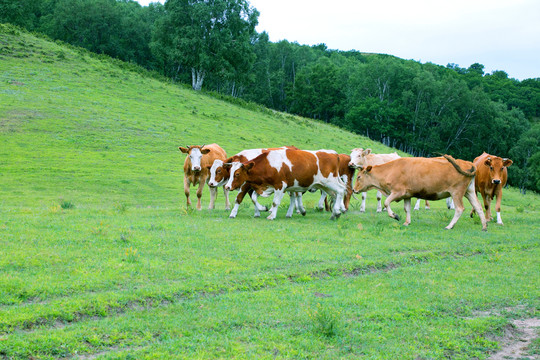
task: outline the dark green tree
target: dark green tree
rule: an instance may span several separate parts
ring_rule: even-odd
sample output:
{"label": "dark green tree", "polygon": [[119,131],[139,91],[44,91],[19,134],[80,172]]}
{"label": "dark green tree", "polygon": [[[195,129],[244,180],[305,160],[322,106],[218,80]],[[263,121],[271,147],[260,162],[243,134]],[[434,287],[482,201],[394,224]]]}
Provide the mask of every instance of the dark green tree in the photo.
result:
{"label": "dark green tree", "polygon": [[258,11],[245,0],[168,0],[165,4],[165,14],[163,19],[157,23],[153,36],[153,48],[158,58],[168,66],[178,66],[191,71],[193,89],[200,90],[207,74],[224,77],[231,77],[248,71],[254,60],[253,49],[251,45],[255,35],[255,27],[258,22]]}

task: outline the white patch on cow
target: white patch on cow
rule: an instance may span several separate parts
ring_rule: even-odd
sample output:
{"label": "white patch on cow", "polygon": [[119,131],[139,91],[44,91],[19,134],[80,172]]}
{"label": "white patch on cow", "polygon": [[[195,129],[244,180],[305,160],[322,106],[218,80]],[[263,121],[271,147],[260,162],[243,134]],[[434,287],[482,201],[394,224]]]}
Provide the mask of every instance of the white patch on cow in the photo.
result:
{"label": "white patch on cow", "polygon": [[286,165],[292,170],[293,165],[286,155],[286,150],[274,150],[269,152],[267,158],[269,162],[270,166],[274,168],[279,172],[283,166],[284,165]]}
{"label": "white patch on cow", "polygon": [[210,187],[211,186],[215,187],[224,185],[226,182],[225,178],[224,180],[223,180],[219,183],[216,182],[216,169],[223,166],[223,161],[218,159],[216,159],[212,165],[211,169],[210,170],[210,175],[208,183]]}
{"label": "white patch on cow", "polygon": [[321,150],[312,151],[308,151],[313,153],[318,152],[322,152],[330,154],[336,154],[338,153],[334,150],[324,149],[319,149]]}
{"label": "white patch on cow", "polygon": [[231,191],[232,184],[234,177],[235,172],[242,166],[242,163],[238,162],[233,162],[231,167],[230,172],[231,175],[226,184],[226,189],[230,189]]}
{"label": "white patch on cow", "polygon": [[262,149],[250,149],[248,150],[244,150],[237,154],[239,156],[244,156],[247,160],[251,160],[262,154]]}
{"label": "white patch on cow", "polygon": [[191,163],[191,167],[192,171],[200,170],[201,168],[201,160],[203,155],[200,150],[199,148],[192,148],[189,154],[190,159]]}
{"label": "white patch on cow", "polygon": [[497,224],[503,224],[501,216],[501,213],[500,212],[496,212],[497,216]]}

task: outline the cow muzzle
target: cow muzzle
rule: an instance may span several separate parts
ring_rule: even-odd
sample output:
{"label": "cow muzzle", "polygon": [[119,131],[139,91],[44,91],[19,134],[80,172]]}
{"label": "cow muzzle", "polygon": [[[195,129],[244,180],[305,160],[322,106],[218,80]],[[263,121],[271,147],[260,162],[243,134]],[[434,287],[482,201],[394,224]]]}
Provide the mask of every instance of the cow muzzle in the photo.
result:
{"label": "cow muzzle", "polygon": [[498,179],[494,179],[493,181],[492,179],[492,183],[496,185],[500,184],[501,182],[502,181]]}
{"label": "cow muzzle", "polygon": [[197,167],[193,167],[192,170],[193,171],[197,172],[201,171],[201,167],[199,166],[195,166]]}

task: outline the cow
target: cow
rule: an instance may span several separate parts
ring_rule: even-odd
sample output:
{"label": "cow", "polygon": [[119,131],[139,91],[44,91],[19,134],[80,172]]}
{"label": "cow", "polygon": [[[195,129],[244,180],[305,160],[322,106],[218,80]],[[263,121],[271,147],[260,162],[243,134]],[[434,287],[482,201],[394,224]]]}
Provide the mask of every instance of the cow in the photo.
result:
{"label": "cow", "polygon": [[[352,184],[354,179],[354,175],[356,168],[348,166],[352,158],[346,154],[338,154],[339,160],[339,174],[343,182],[346,184],[347,188],[344,198],[344,205],[346,210],[348,210],[351,197],[353,193]],[[321,196],[318,205],[318,210],[323,210],[330,211],[330,207],[327,201],[327,194],[323,191],[321,191]]]}
{"label": "cow", "polygon": [[[502,190],[507,181],[507,167],[511,166],[513,162],[512,160],[488,154],[485,151],[483,154],[475,158],[473,162],[477,169],[475,180],[475,191],[480,193],[483,199],[486,221],[492,221],[491,210],[491,202],[495,196],[496,198],[496,204],[497,224],[503,225],[500,210],[502,195]],[[475,211],[474,208],[469,216],[473,217]]]}
{"label": "cow", "polygon": [[411,207],[411,197],[422,199],[437,200],[451,196],[455,206],[455,215],[446,229],[452,229],[464,211],[463,200],[464,195],[479,214],[482,225],[482,230],[487,230],[487,223],[475,193],[474,180],[476,169],[472,162],[456,159],[448,155],[442,157],[430,158],[401,158],[381,165],[369,166],[359,172],[354,187],[356,193],[375,188],[386,194],[385,205],[389,216],[399,221],[399,216],[390,210],[390,202],[404,200],[404,207],[406,214],[405,226],[409,225],[411,221],[410,213]]}
{"label": "cow", "polygon": [[[279,148],[268,148],[244,150],[239,153],[232,156],[223,161],[218,159],[216,159],[212,165],[208,166],[210,173],[209,186],[214,187],[226,185],[230,175],[229,169],[233,162],[246,162],[253,159],[264,152],[281,149],[293,149],[298,150],[298,148],[291,146],[284,146]],[[262,205],[257,201],[258,195],[248,185],[244,185],[240,190],[236,198],[235,204],[229,217],[234,219],[237,215],[239,206],[247,192],[250,195],[255,207],[254,217],[260,217],[260,211],[268,211],[267,207]],[[291,194],[291,200],[289,209],[287,213],[287,217],[291,217],[294,210],[295,204],[303,216],[306,212],[301,203],[301,194]]]}
{"label": "cow", "polygon": [[229,191],[248,185],[258,194],[265,197],[274,193],[273,204],[267,219],[271,220],[275,219],[278,207],[283,197],[285,192],[301,192],[308,191],[314,188],[323,190],[335,198],[331,219],[337,219],[345,210],[343,202],[346,186],[339,177],[339,158],[337,153],[332,150],[307,151],[303,150],[281,149],[263,153],[252,160],[244,163],[238,162],[233,162],[230,171],[231,175],[225,187]]}
{"label": "cow", "polygon": [[[187,207],[191,206],[190,195],[190,185],[199,185],[197,191],[197,211],[202,209],[201,200],[204,184],[209,180],[209,172],[207,166],[213,163],[215,159],[224,160],[227,158],[226,153],[220,146],[214,143],[209,145],[194,145],[186,147],[179,146],[179,150],[183,153],[188,154],[184,163],[184,190],[187,201]],[[215,205],[215,199],[217,195],[217,188],[210,186],[210,200],[209,209],[214,209]],[[226,209],[230,209],[230,205],[228,195],[228,190],[224,189],[225,199],[225,205]]]}
{"label": "cow", "polygon": [[[351,151],[349,166],[355,168],[378,165],[400,158],[400,157],[396,152],[387,154],[374,154],[371,149],[356,148]],[[377,190],[377,212],[382,212],[383,208],[381,203],[382,197],[381,192]],[[362,201],[360,209],[361,212],[365,212],[367,192],[362,192]],[[420,206],[420,199],[418,199],[415,205],[414,210],[419,210]],[[429,203],[426,199],[425,208],[430,209]]]}

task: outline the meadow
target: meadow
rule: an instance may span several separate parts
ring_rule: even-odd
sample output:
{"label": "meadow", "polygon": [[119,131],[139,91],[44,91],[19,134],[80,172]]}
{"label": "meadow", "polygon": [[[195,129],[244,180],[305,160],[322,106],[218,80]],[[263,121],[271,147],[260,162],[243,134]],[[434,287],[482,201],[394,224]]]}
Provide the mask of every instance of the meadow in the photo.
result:
{"label": "meadow", "polygon": [[[28,34],[10,26],[0,25],[0,358],[5,359],[126,359],[215,358],[486,359],[520,334],[513,320],[539,318],[540,304],[540,197],[533,193],[522,195],[512,187],[504,190],[502,215],[505,226],[490,223],[487,232],[482,232],[479,218],[469,218],[470,204],[453,230],[444,230],[453,215],[442,201],[432,203],[432,209],[415,211],[409,228],[377,212],[375,194],[369,193],[367,213],[359,213],[359,202],[353,199],[350,211],[334,222],[329,214],[315,211],[318,194],[305,195],[306,215],[285,219],[287,200],[282,204],[276,220],[254,219],[252,205],[245,201],[236,219],[229,219],[220,189],[215,210],[206,210],[210,195],[205,189],[202,212],[186,208],[182,182],[183,156],[177,146],[218,142],[230,155],[247,148],[293,145],[308,149],[330,148],[348,154],[353,147],[371,147],[375,153],[394,150],[326,124],[268,110],[252,104],[224,100],[166,82],[138,68]],[[536,336],[523,355],[539,356],[540,342]],[[401,203],[392,208],[403,216]]]}

